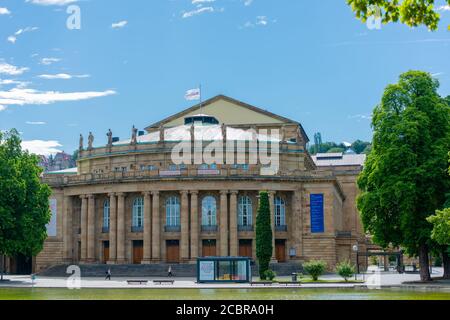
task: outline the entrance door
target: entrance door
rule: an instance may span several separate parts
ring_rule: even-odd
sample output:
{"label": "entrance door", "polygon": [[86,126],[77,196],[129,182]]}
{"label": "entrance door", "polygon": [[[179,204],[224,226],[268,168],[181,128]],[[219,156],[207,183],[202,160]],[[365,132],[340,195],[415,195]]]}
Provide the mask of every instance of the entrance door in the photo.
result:
{"label": "entrance door", "polygon": [[279,262],[286,262],[286,240],[276,240],[275,242],[275,246],[276,260]]}
{"label": "entrance door", "polygon": [[203,240],[202,243],[202,256],[205,257],[212,257],[217,255],[216,250],[216,240]]}
{"label": "entrance door", "polygon": [[103,244],[103,263],[106,264],[109,260],[110,255],[109,254],[109,241],[104,241]]}
{"label": "entrance door", "polygon": [[167,240],[166,243],[167,263],[179,263],[180,259],[179,251],[180,253],[179,241],[177,240]]}
{"label": "entrance door", "polygon": [[252,240],[239,240],[239,256],[242,257],[247,257],[252,258]]}
{"label": "entrance door", "polygon": [[[137,241],[133,241],[133,264],[141,264],[141,263],[143,259],[143,241],[139,240]],[[109,255],[109,252],[108,253]]]}

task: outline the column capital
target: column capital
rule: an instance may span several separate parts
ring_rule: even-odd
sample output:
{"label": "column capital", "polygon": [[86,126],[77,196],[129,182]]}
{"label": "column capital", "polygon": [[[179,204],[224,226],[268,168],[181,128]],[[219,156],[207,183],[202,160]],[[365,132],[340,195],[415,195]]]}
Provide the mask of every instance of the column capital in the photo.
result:
{"label": "column capital", "polygon": [[278,192],[276,191],[271,190],[273,191],[268,191],[269,196],[273,196]]}
{"label": "column capital", "polygon": [[87,199],[87,196],[85,195],[80,195],[79,198],[83,200],[83,199]]}
{"label": "column capital", "polygon": [[118,192],[120,193],[116,193],[116,196],[121,197],[125,197],[126,194],[122,192]]}
{"label": "column capital", "polygon": [[95,199],[95,195],[94,194],[91,194],[87,195],[87,198],[91,200],[91,199]]}
{"label": "column capital", "polygon": [[223,195],[228,195],[229,191],[227,190],[220,190],[220,194]]}
{"label": "column capital", "polygon": [[157,191],[151,191],[151,194],[154,196],[159,196],[159,193],[161,192]]}
{"label": "column capital", "polygon": [[181,190],[179,191],[181,195],[188,195],[189,193],[189,191],[185,190]]}
{"label": "column capital", "polygon": [[108,193],[108,196],[110,197],[114,197],[118,194],[114,193]]}
{"label": "column capital", "polygon": [[237,190],[231,190],[230,193],[232,195],[236,195],[240,192]]}
{"label": "column capital", "polygon": [[190,192],[189,190],[190,194],[194,195],[198,195],[199,193],[199,191],[197,190],[190,190]]}
{"label": "column capital", "polygon": [[146,197],[151,196],[152,192],[150,191],[144,191],[146,192],[142,192],[142,195]]}

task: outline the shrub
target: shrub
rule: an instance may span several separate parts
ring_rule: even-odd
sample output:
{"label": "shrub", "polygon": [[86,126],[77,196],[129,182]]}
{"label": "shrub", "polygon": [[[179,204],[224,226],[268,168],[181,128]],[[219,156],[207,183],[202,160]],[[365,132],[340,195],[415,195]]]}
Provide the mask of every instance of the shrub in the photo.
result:
{"label": "shrub", "polygon": [[270,269],[265,271],[265,279],[272,281],[275,279],[276,275],[276,274],[272,269],[271,271]]}
{"label": "shrub", "polygon": [[347,283],[348,279],[349,278],[350,278],[355,274],[356,270],[355,271],[355,266],[353,265],[348,261],[344,261],[339,263],[338,263],[336,267],[336,273],[340,275]]}
{"label": "shrub", "polygon": [[327,264],[324,261],[320,260],[311,260],[311,261],[304,264],[303,267],[306,272],[312,277],[313,281],[317,281],[319,277],[320,276],[325,272]]}

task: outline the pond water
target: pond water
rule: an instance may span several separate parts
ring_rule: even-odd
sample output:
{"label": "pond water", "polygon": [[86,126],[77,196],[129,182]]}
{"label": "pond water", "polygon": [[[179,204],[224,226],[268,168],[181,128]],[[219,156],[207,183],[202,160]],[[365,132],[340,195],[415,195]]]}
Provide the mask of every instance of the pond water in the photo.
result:
{"label": "pond water", "polygon": [[269,289],[90,289],[72,290],[64,289],[24,288],[0,288],[0,300],[450,300],[450,293],[440,292],[429,292],[382,290],[350,289],[311,289],[307,288]]}

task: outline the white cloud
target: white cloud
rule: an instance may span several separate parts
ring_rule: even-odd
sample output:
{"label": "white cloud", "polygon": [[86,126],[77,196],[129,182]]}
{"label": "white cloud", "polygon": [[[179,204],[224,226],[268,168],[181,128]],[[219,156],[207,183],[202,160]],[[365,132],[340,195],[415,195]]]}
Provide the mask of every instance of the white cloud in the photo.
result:
{"label": "white cloud", "polygon": [[44,125],[48,124],[46,122],[38,121],[27,121],[26,124],[31,125]]}
{"label": "white cloud", "polygon": [[54,5],[61,6],[67,5],[79,1],[77,0],[26,0],[26,2],[32,3],[32,4],[48,6]]}
{"label": "white cloud", "polygon": [[0,15],[8,15],[12,13],[5,7],[0,7]]}
{"label": "white cloud", "polygon": [[438,6],[438,11],[450,11],[450,5],[443,5],[439,7]]}
{"label": "white cloud", "polygon": [[253,2],[253,0],[244,0],[244,5],[246,6],[250,6]]}
{"label": "white cloud", "polygon": [[58,62],[62,60],[58,58],[42,58],[41,60],[41,64],[46,65],[50,65],[56,62]]}
{"label": "white cloud", "polygon": [[445,74],[444,72],[439,72],[431,74],[432,77],[438,77]]}
{"label": "white cloud", "polygon": [[372,118],[372,116],[371,115],[357,114],[355,115],[351,115],[347,117],[350,119],[356,119],[359,123],[362,120],[371,120]]}
{"label": "white cloud", "polygon": [[[269,23],[269,21],[267,17],[265,16],[257,16],[255,22],[247,21],[243,26],[243,28],[253,28],[259,26],[267,26]],[[275,20],[271,21],[274,22],[275,22]]]}
{"label": "white cloud", "polygon": [[208,12],[213,12],[216,10],[212,7],[203,7],[198,9],[186,12],[183,13],[182,18],[186,18],[193,17],[193,16]]}
{"label": "white cloud", "polygon": [[45,74],[39,75],[38,77],[42,79],[53,80],[58,79],[67,80],[75,78],[87,78],[91,76],[87,74],[81,75],[73,75],[62,73],[60,74],[53,74],[55,75]]}
{"label": "white cloud", "polygon": [[128,21],[124,20],[116,23],[114,23],[110,26],[114,29],[117,29],[125,27],[128,23]]}
{"label": "white cloud", "polygon": [[28,150],[30,153],[38,155],[42,155],[46,156],[53,155],[60,152],[62,151],[56,148],[61,147],[63,146],[57,141],[56,141],[48,140],[50,141],[36,140],[32,140],[30,141],[23,141],[21,145],[24,150]]}
{"label": "white cloud", "polygon": [[0,105],[0,112],[6,110],[6,106]]}
{"label": "white cloud", "polygon": [[97,92],[96,91],[80,92],[69,92],[45,91],[39,91],[34,89],[14,88],[7,91],[0,91],[0,105],[42,105],[70,101],[78,101],[108,96],[117,94],[114,90],[109,90]]}
{"label": "white cloud", "polygon": [[6,40],[14,44],[17,40],[17,38],[18,36],[23,34],[27,32],[32,32],[38,30],[38,28],[36,27],[27,27],[23,29],[20,29],[14,33],[14,35],[9,36]]}
{"label": "white cloud", "polygon": [[217,0],[192,0],[192,4],[202,4],[215,2]]}
{"label": "white cloud", "polygon": [[21,81],[9,79],[0,79],[0,86],[5,85],[15,85],[16,87],[23,88],[27,86],[30,82]]}
{"label": "white cloud", "polygon": [[29,68],[25,67],[18,67],[7,63],[0,60],[0,74],[16,75],[20,75],[29,70]]}

